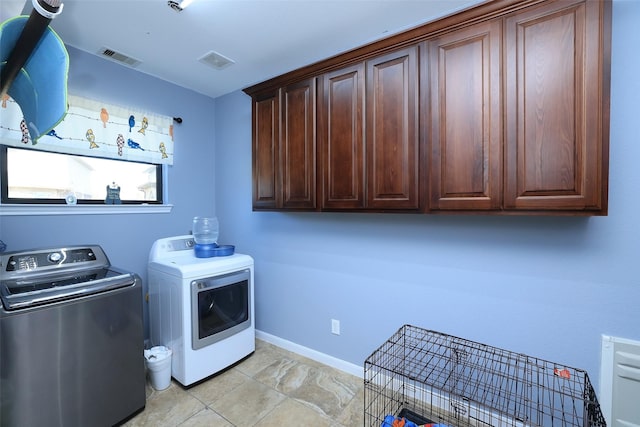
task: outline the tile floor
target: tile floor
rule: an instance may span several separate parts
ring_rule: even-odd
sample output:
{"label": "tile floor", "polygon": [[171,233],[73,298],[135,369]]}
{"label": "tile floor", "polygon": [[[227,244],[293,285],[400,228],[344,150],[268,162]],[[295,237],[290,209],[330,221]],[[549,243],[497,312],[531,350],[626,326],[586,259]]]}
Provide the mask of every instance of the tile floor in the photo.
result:
{"label": "tile floor", "polygon": [[156,391],[148,383],[146,408],[123,426],[184,427],[231,427],[308,426],[321,427],[362,426],[364,422],[363,408],[364,399],[362,378],[351,375],[260,340],[256,340],[256,351],[243,361],[203,382],[186,389],[174,380],[166,390]]}

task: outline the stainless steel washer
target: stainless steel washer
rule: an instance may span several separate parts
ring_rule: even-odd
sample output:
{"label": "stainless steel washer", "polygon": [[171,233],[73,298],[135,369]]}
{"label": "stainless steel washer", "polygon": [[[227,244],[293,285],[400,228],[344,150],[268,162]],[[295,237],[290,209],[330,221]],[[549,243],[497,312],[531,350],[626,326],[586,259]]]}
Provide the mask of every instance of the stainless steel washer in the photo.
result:
{"label": "stainless steel washer", "polygon": [[111,426],[135,414],[145,406],[145,377],[143,351],[142,291],[140,278],[134,274],[112,267],[103,250],[97,245],[3,253],[0,258],[0,426]]}

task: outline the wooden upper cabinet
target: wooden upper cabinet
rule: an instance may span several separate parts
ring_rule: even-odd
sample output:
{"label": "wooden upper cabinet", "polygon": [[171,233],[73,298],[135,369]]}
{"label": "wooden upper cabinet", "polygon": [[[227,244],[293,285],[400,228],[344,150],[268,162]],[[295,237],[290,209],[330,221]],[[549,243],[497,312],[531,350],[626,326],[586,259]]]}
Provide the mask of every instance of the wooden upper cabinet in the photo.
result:
{"label": "wooden upper cabinet", "polygon": [[443,212],[474,212],[493,214],[564,215],[607,215],[608,190],[610,67],[611,52],[611,0],[489,0],[462,11],[244,89],[253,99],[253,209],[341,210]]}
{"label": "wooden upper cabinet", "polygon": [[314,209],[316,205],[316,181],[315,177],[316,149],[315,110],[316,96],[316,86],[315,77],[307,80],[268,92],[253,96],[253,135],[252,140],[253,206],[254,210],[289,209]]}
{"label": "wooden upper cabinet", "polygon": [[279,179],[278,175],[279,147],[279,91],[254,98],[252,116],[253,122],[252,154],[253,204],[254,209],[273,209],[279,206]]}
{"label": "wooden upper cabinet", "polygon": [[430,133],[431,152],[430,185],[431,192],[430,210],[488,210],[501,208],[502,149],[501,66],[501,21],[493,21],[476,25],[441,36],[428,43],[428,64],[423,70],[429,69],[429,80],[424,76],[423,81],[430,81],[430,104],[431,120]]}
{"label": "wooden upper cabinet", "polygon": [[372,58],[366,62],[366,128],[365,135],[366,157],[366,191],[367,207],[373,209],[415,209],[419,207],[418,188],[418,165],[419,145],[418,122],[418,45],[410,47]]}
{"label": "wooden upper cabinet", "polygon": [[321,182],[320,195],[323,209],[353,209],[364,208],[364,126],[364,64],[360,63],[340,70],[324,74],[319,81],[319,89],[318,132],[319,161],[318,170]]}
{"label": "wooden upper cabinet", "polygon": [[393,209],[410,210],[418,208],[418,116],[418,54],[417,45],[373,58],[363,62],[324,74],[319,81],[321,102],[318,113],[319,172],[321,176],[322,209],[363,209],[380,210]]}
{"label": "wooden upper cabinet", "polygon": [[316,205],[316,78],[312,78],[298,83],[289,85],[281,89],[281,98],[280,102],[281,116],[280,166],[282,185],[282,208],[291,208],[314,209]]}
{"label": "wooden upper cabinet", "polygon": [[607,205],[608,148],[608,72],[604,67],[605,61],[608,67],[610,24],[610,2],[588,0],[576,2],[566,1],[548,3],[509,17],[505,21],[506,41],[506,94],[505,209],[542,210],[592,210],[606,215]]}

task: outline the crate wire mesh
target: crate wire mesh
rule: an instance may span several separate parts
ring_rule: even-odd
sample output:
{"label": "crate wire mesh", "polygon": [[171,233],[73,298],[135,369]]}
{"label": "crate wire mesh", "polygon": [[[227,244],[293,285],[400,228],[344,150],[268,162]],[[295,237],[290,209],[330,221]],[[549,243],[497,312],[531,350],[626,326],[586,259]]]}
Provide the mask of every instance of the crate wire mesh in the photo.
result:
{"label": "crate wire mesh", "polygon": [[427,422],[447,424],[456,427],[478,426],[513,427],[535,426],[548,427],[606,427],[606,423],[586,371],[433,331],[405,325],[365,360],[364,377],[365,401],[364,413],[366,426],[379,427],[386,415],[405,416],[418,424]]}

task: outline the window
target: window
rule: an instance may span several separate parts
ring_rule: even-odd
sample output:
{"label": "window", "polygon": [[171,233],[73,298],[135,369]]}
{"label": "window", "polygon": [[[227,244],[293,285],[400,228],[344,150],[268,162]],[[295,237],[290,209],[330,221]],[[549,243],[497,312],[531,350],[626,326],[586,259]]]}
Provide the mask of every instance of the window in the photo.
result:
{"label": "window", "polygon": [[[1,202],[5,204],[67,204],[67,196],[74,195],[78,204],[108,204],[112,203],[131,204],[163,204],[162,177],[162,166],[148,163],[99,158],[1,146],[0,151],[2,175]],[[109,191],[110,186],[116,189]]]}

